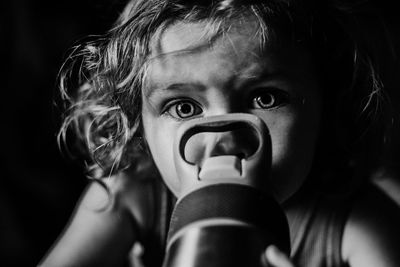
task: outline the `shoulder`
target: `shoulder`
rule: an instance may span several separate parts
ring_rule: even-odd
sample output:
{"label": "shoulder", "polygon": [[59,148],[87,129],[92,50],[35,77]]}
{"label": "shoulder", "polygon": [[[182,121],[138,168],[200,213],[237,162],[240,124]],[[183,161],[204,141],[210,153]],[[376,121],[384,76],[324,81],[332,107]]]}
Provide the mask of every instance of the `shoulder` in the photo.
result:
{"label": "shoulder", "polygon": [[108,178],[91,182],[83,194],[69,222],[63,232],[41,262],[41,266],[122,266],[124,259],[134,243],[139,238],[140,225],[138,215],[134,214],[132,205],[135,204],[129,195],[134,194],[138,189],[133,180],[121,174]]}
{"label": "shoulder", "polygon": [[383,267],[398,266],[400,263],[400,255],[398,252],[398,246],[400,243],[400,209],[398,205],[390,199],[381,191],[371,185],[367,187],[358,194],[344,229],[342,243],[342,256],[344,260],[348,262],[350,266],[355,267],[381,266]]}
{"label": "shoulder", "polygon": [[140,229],[143,230],[151,224],[151,221],[154,204],[156,191],[156,178],[151,175],[148,177],[141,177],[141,175],[137,175],[127,172],[122,172],[106,181],[106,186],[110,189],[111,196],[116,203],[114,204],[121,207],[119,208],[130,214],[132,218]]}

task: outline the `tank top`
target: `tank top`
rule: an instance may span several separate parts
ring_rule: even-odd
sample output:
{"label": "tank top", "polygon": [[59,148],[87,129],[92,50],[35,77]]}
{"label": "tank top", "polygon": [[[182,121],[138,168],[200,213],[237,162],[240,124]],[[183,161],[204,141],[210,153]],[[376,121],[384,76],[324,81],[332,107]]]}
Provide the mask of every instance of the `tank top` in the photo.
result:
{"label": "tank top", "polygon": [[[351,201],[350,197],[339,197],[337,196],[327,197],[320,195],[310,194],[303,200],[298,202],[287,211],[291,241],[291,258],[296,267],[344,267],[349,266],[341,260],[341,246],[344,227],[348,217]],[[176,200],[163,183],[159,182],[154,185],[152,190],[154,211],[152,231],[148,232],[141,241],[144,248],[143,261],[145,267],[161,267],[164,256],[164,252],[170,217]],[[297,202],[294,198],[293,202]]]}
{"label": "tank top", "polygon": [[286,211],[288,218],[291,241],[291,258],[296,267],[345,267],[349,265],[342,260],[341,251],[342,239],[344,228],[348,218],[350,209],[352,205],[352,198],[349,196],[334,196],[310,195],[304,200],[296,204],[290,211]]}

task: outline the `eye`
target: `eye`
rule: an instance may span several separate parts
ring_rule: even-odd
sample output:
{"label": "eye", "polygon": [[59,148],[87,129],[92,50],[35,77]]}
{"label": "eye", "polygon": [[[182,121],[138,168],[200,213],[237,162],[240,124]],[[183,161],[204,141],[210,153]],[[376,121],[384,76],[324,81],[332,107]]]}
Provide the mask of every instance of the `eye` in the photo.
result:
{"label": "eye", "polygon": [[171,116],[177,119],[186,119],[200,114],[204,111],[199,107],[199,105],[191,101],[187,100],[177,102],[173,103],[168,106],[166,112]]}
{"label": "eye", "polygon": [[285,104],[289,103],[289,97],[288,93],[282,90],[276,89],[259,89],[261,90],[256,90],[256,92],[252,95],[251,102],[251,108],[258,109],[270,109],[285,105]]}

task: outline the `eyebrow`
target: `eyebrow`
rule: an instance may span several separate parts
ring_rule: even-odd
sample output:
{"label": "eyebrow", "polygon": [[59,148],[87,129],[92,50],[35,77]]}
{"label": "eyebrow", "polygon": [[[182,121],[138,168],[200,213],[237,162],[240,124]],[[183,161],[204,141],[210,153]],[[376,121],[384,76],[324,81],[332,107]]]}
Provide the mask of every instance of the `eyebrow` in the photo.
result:
{"label": "eyebrow", "polygon": [[252,75],[240,75],[239,83],[239,87],[242,87],[253,86],[259,83],[261,83],[273,81],[289,81],[293,79],[293,77],[286,72],[282,71],[274,72],[263,71],[259,73]]}
{"label": "eyebrow", "polygon": [[[157,95],[162,95],[166,92],[172,92],[183,91],[187,92],[189,90],[196,90],[197,92],[201,92],[207,90],[206,86],[198,82],[184,82],[182,83],[172,83],[165,86],[163,84],[157,85],[149,86],[145,92],[144,96],[147,98],[151,98]],[[239,88],[250,86],[252,86],[260,82],[264,82],[274,80],[286,80],[289,78],[283,73],[280,72],[275,74],[261,73],[259,75],[245,76],[247,75],[242,75],[243,81],[239,82]]]}
{"label": "eyebrow", "polygon": [[[261,66],[261,69],[252,74],[251,70],[250,73],[243,72],[236,75],[238,88],[244,88],[242,87],[252,86],[258,83],[272,81],[274,80],[290,82],[291,83],[296,79],[291,73],[284,69],[276,69],[272,70],[265,67],[266,66]],[[200,92],[207,90],[206,86],[199,81],[192,81],[188,81],[180,82],[173,82],[175,81],[167,82],[156,82],[153,84],[149,84],[145,90],[144,96],[147,98],[151,98],[155,95],[161,95],[166,92],[181,91],[187,91],[191,89]]]}
{"label": "eyebrow", "polygon": [[163,94],[163,92],[170,91],[181,91],[189,89],[195,89],[199,91],[203,91],[206,90],[205,86],[198,83],[192,83],[188,82],[190,83],[172,83],[166,86],[152,86],[147,89],[149,90],[146,90],[145,97],[150,98],[158,94]]}

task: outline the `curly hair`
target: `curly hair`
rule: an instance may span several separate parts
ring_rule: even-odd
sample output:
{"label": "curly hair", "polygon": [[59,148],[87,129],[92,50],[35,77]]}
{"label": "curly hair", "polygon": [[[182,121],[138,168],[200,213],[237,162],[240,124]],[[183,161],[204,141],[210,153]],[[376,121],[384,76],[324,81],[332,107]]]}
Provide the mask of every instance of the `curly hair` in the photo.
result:
{"label": "curly hair", "polygon": [[137,170],[144,167],[150,159],[142,135],[141,108],[141,92],[146,80],[146,64],[150,59],[151,42],[159,37],[164,29],[177,22],[207,22],[206,29],[211,37],[209,41],[227,32],[233,21],[250,16],[255,18],[259,27],[258,32],[261,47],[288,43],[307,46],[317,64],[323,87],[325,120],[323,125],[324,133],[321,138],[324,148],[319,148],[324,155],[329,155],[329,160],[340,159],[347,165],[355,159],[365,158],[365,145],[377,144],[374,148],[379,147],[384,135],[385,99],[377,68],[377,60],[368,41],[368,34],[358,19],[363,16],[372,16],[367,4],[354,3],[350,5],[342,1],[278,0],[130,0],[114,26],[105,34],[75,47],[60,71],[60,92],[66,108],[65,115],[59,135],[60,142],[65,141],[72,133],[86,160],[91,176],[100,178],[130,167]]}

